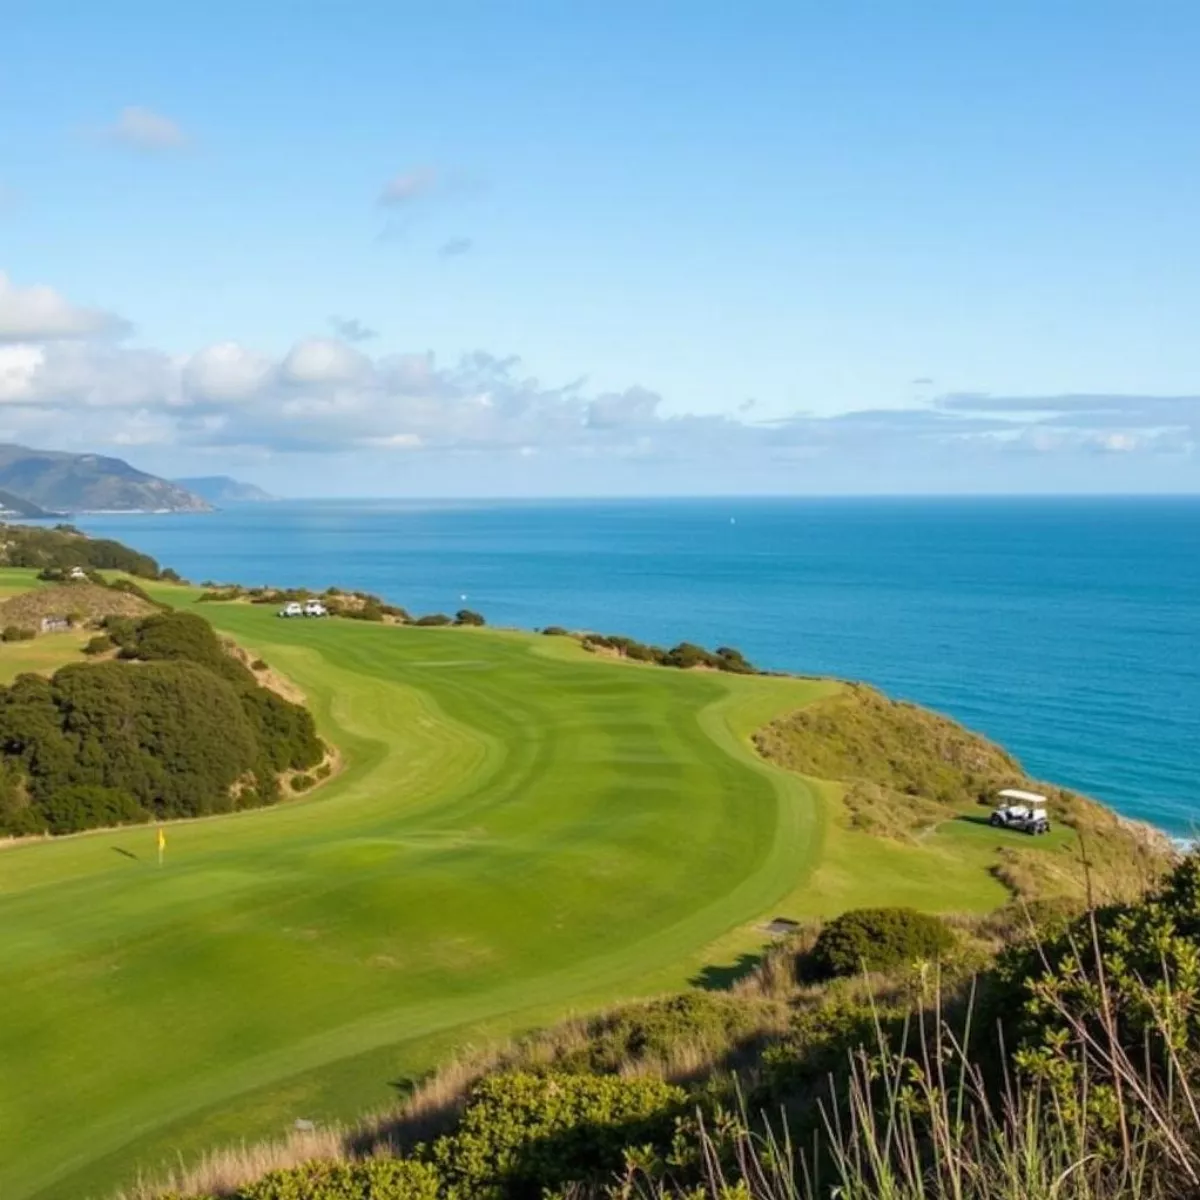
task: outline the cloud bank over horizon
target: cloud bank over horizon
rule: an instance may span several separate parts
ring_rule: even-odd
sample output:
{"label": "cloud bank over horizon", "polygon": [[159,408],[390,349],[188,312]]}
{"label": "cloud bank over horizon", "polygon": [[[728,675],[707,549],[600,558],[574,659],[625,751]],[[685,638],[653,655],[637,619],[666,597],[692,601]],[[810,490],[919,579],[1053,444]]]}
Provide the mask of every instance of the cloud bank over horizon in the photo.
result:
{"label": "cloud bank over horizon", "polygon": [[[180,355],[130,344],[131,322],[114,313],[75,303],[52,287],[18,285],[0,273],[0,439],[59,449],[135,451],[139,462],[176,471],[194,460],[267,465],[275,486],[318,456],[343,464],[341,478],[370,491],[429,483],[432,462],[446,488],[472,491],[492,479],[509,491],[527,480],[530,493],[673,490],[691,477],[712,491],[956,491],[1095,490],[1096,459],[1107,459],[1110,490],[1197,490],[1200,396],[1104,395],[999,396],[955,391],[905,406],[755,420],[753,403],[732,397],[726,414],[692,414],[670,408],[658,393],[635,382],[620,390],[596,391],[583,379],[548,385],[529,372],[518,357],[475,351],[446,363],[425,352],[367,354],[362,344],[378,335],[356,318],[331,318],[334,335],[303,335],[283,355],[270,355],[232,339]],[[395,184],[397,197],[424,184],[416,179]]]}

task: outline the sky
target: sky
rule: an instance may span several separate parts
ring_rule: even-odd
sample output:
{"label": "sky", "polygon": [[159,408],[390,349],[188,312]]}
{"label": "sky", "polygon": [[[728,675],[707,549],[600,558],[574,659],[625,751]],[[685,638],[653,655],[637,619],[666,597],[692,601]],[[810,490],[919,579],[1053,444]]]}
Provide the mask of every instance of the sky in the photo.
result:
{"label": "sky", "polygon": [[351,3],[0,3],[0,441],[116,455],[166,476],[230,473],[286,496],[1200,491],[1200,72],[1200,7],[1192,3],[818,3]]}

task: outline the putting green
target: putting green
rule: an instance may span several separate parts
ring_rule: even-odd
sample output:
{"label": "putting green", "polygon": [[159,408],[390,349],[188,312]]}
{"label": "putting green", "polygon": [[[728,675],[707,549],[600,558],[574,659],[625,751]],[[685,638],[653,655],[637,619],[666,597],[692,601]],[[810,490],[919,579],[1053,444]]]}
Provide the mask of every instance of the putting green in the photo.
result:
{"label": "putting green", "polygon": [[[295,1119],[344,1117],[387,1101],[389,1080],[426,1065],[461,1039],[511,1030],[589,1006],[677,984],[753,942],[755,919],[887,899],[892,890],[925,907],[990,908],[1005,896],[982,868],[991,852],[897,847],[839,829],[827,820],[836,793],[760,761],[747,740],[754,728],[835,688],[833,683],[645,668],[588,655],[572,641],[493,631],[395,628],[345,621],[282,621],[263,608],[232,604],[196,608],[305,688],[324,735],[342,750],[346,769],[309,797],[272,809],[172,825],[160,869],[150,828],[103,832],[0,849],[0,1195],[7,1200],[93,1195],[184,1150],[279,1131]],[[164,589],[173,603],[191,602],[193,591]]]}

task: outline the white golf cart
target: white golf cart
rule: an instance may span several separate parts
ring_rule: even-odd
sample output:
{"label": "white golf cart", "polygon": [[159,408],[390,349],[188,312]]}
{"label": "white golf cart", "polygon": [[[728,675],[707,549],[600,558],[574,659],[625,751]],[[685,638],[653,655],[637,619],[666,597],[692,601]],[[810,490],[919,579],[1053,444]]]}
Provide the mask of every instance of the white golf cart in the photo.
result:
{"label": "white golf cart", "polygon": [[303,613],[304,617],[324,617],[328,615],[328,611],[324,604],[317,600],[311,600],[304,604]]}
{"label": "white golf cart", "polygon": [[1046,808],[1047,801],[1045,796],[1019,789],[1004,789],[998,792],[999,805],[991,814],[990,823],[994,827],[1011,829],[1033,835],[1040,835],[1050,832],[1050,824]]}
{"label": "white golf cart", "polygon": [[283,608],[278,611],[278,617],[285,618],[302,617],[304,614],[304,607],[298,602],[293,601],[286,604]]}

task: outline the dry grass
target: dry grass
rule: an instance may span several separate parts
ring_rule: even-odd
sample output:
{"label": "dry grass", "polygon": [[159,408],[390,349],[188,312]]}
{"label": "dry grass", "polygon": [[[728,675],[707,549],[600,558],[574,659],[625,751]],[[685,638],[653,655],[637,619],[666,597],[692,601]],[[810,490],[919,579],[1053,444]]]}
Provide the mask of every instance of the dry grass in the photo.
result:
{"label": "dry grass", "polygon": [[137,596],[87,582],[81,582],[35,588],[0,603],[0,626],[13,625],[38,631],[43,618],[63,618],[73,614],[83,621],[96,621],[106,616],[141,617],[157,612],[153,605]]}

